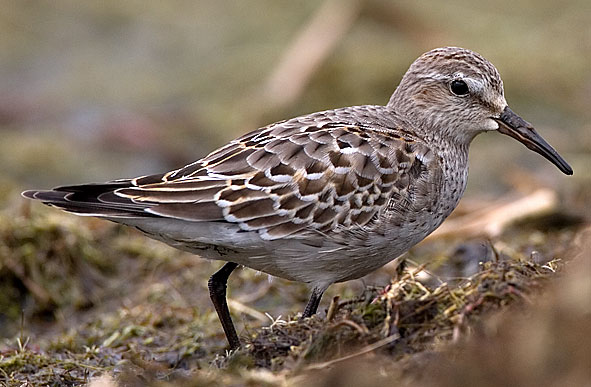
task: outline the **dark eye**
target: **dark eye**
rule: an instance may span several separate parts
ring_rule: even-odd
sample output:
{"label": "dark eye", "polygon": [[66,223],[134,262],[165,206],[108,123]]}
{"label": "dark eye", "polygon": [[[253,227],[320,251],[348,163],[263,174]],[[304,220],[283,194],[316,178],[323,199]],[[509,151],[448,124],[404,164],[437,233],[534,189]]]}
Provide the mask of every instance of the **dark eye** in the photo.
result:
{"label": "dark eye", "polygon": [[469,89],[467,83],[462,80],[455,80],[451,82],[450,87],[451,91],[456,95],[459,96],[463,96],[468,94],[469,93]]}

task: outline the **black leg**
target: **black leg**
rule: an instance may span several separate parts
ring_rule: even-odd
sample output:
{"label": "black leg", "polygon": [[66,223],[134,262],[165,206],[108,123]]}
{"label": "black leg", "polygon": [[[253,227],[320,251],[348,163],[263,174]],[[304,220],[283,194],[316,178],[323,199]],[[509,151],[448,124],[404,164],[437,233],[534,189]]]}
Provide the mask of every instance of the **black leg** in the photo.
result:
{"label": "black leg", "polygon": [[238,349],[241,345],[231,318],[227,304],[226,297],[227,281],[230,275],[238,265],[237,263],[229,262],[211,276],[208,282],[210,297],[215,308],[231,349]]}
{"label": "black leg", "polygon": [[396,268],[395,275],[396,275],[395,279],[399,281],[402,277],[407,267],[407,263],[406,258],[401,258],[401,259],[397,267]]}
{"label": "black leg", "polygon": [[312,293],[309,301],[305,308],[304,312],[303,313],[302,318],[306,318],[310,317],[316,313],[318,307],[322,297],[325,290],[326,289],[313,288]]}

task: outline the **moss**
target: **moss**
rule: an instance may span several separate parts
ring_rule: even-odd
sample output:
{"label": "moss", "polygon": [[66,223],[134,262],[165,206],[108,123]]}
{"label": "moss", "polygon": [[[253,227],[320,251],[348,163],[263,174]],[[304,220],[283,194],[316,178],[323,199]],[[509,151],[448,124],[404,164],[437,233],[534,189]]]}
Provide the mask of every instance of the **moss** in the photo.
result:
{"label": "moss", "polygon": [[437,287],[426,286],[416,279],[414,273],[408,273],[385,289],[373,289],[359,298],[341,303],[335,318],[328,323],[315,317],[304,321],[277,322],[270,327],[259,332],[248,348],[257,366],[278,369],[286,363],[324,361],[349,355],[362,347],[392,335],[398,335],[398,339],[383,349],[396,358],[417,352],[436,350],[442,343],[449,342],[460,332],[470,330],[484,316],[497,309],[526,302],[530,294],[538,292],[547,279],[556,274],[557,268],[562,266],[561,261],[552,261],[544,265],[529,261],[509,259],[483,263],[480,272],[454,287],[443,284]]}

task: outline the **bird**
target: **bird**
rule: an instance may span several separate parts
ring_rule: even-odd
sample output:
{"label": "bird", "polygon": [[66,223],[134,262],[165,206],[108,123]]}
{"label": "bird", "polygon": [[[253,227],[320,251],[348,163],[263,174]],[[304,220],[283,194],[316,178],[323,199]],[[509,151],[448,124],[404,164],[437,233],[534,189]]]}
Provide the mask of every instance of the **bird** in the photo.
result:
{"label": "bird", "polygon": [[458,47],[442,47],[425,52],[412,63],[386,105],[364,105],[321,111],[277,122],[247,133],[192,163],[169,172],[97,183],[63,186],[47,190],[27,190],[23,196],[78,215],[96,217],[134,227],[151,237],[179,249],[226,263],[207,281],[210,296],[231,350],[242,345],[231,318],[226,298],[228,277],[237,267],[244,266],[270,275],[309,284],[311,296],[301,316],[305,318],[315,314],[325,291],[331,284],[359,278],[396,259],[435,230],[456,207],[467,186],[469,146],[476,135],[485,132],[496,132],[512,137],[547,159],[565,174],[572,175],[573,169],[536,131],[533,126],[510,109],[504,95],[503,83],[496,67],[477,52]]}

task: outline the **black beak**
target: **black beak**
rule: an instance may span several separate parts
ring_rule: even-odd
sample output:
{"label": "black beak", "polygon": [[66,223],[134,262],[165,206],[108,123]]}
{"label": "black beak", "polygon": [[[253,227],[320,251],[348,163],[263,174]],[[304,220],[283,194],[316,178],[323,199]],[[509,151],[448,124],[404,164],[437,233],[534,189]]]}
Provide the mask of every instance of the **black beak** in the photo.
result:
{"label": "black beak", "polygon": [[544,140],[534,129],[532,125],[515,113],[507,106],[499,118],[494,118],[499,124],[499,132],[510,136],[516,139],[532,150],[538,153],[547,159],[560,169],[564,173],[571,176],[574,172],[567,162],[557,153],[555,149]]}

